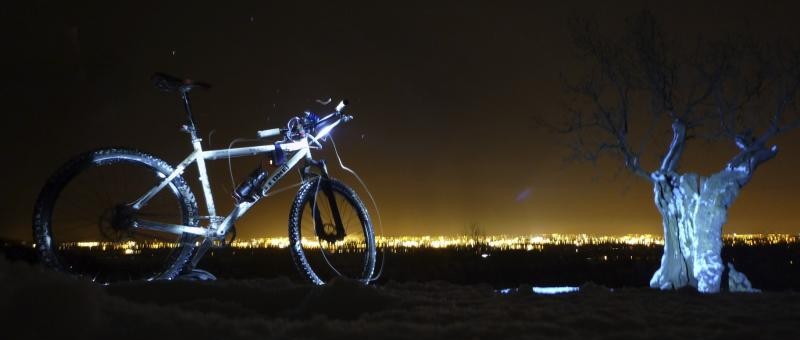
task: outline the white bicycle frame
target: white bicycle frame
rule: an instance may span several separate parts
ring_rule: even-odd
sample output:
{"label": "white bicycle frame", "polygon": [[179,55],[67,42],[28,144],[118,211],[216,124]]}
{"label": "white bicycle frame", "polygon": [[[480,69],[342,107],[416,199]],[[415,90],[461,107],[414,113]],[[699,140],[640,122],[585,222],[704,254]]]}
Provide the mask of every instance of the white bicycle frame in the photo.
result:
{"label": "white bicycle frame", "polygon": [[[184,170],[193,163],[197,163],[199,178],[202,186],[209,223],[207,227],[182,225],[142,220],[136,220],[133,224],[133,228],[156,231],[181,235],[185,233],[204,237],[208,239],[218,239],[224,237],[229,229],[233,226],[236,220],[242,216],[270,190],[284,175],[304,158],[312,162],[310,142],[321,147],[319,140],[323,138],[336,126],[341,122],[340,118],[319,131],[316,136],[308,135],[299,141],[277,144],[281,150],[290,156],[278,169],[269,176],[261,188],[257,188],[262,195],[258,195],[254,202],[243,201],[236,204],[230,213],[223,218],[217,216],[209,179],[206,170],[205,161],[275,153],[276,145],[265,145],[205,151],[203,151],[200,138],[193,138],[192,142],[194,151],[180,163],[176,167],[174,171],[167,176],[158,184],[131,204],[135,210],[147,205],[148,201],[162,190],[177,177],[183,174]],[[261,138],[279,134],[279,129],[259,131]]]}

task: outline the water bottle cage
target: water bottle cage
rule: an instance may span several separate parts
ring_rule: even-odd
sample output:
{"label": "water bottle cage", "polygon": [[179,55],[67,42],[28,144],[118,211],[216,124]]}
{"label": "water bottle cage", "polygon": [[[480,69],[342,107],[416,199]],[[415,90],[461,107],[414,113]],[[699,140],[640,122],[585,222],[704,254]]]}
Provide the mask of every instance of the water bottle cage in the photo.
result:
{"label": "water bottle cage", "polygon": [[268,172],[260,164],[250,175],[247,179],[238,186],[234,191],[233,196],[237,203],[245,201],[253,203],[258,198],[259,194],[259,190],[268,177]]}

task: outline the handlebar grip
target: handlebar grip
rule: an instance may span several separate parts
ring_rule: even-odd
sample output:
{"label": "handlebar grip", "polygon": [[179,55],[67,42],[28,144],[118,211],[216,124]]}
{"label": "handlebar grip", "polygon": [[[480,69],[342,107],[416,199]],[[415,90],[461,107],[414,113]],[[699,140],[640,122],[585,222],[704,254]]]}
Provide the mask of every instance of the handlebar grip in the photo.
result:
{"label": "handlebar grip", "polygon": [[280,128],[272,128],[274,129],[270,129],[257,131],[257,134],[258,138],[267,138],[280,135]]}

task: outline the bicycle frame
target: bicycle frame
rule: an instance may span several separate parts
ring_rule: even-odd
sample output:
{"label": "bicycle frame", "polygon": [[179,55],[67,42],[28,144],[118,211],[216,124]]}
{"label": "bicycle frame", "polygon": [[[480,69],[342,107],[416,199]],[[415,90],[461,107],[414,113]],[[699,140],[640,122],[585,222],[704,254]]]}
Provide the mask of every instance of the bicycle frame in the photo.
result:
{"label": "bicycle frame", "polygon": [[[208,227],[174,224],[136,219],[132,221],[133,228],[183,235],[187,234],[203,237],[202,241],[192,258],[186,265],[188,269],[194,268],[215,240],[222,240],[233,226],[237,219],[242,216],[256,203],[291,169],[305,158],[307,164],[301,174],[304,180],[309,166],[313,165],[319,168],[321,176],[327,178],[327,170],[324,161],[313,161],[310,142],[321,148],[319,141],[343,121],[341,117],[324,127],[314,135],[304,134],[302,138],[296,141],[256,146],[204,151],[201,144],[202,139],[198,137],[187,90],[181,90],[181,96],[188,119],[188,125],[184,125],[184,131],[190,134],[193,152],[177,165],[175,169],[159,183],[131,204],[133,210],[138,210],[176,178],[182,174],[187,167],[196,161],[205,201],[207,216],[200,216],[209,219]],[[206,170],[205,161],[275,153],[277,148],[291,156],[284,163],[278,164],[279,168],[269,176],[261,187],[253,202],[243,201],[237,203],[229,214],[223,218],[217,215],[209,179]],[[343,227],[330,188],[323,188],[329,193],[328,198],[333,209],[333,216],[338,230]],[[263,138],[280,135],[280,129],[259,131],[259,136]],[[337,105],[335,112],[321,119],[326,120],[341,112],[346,105],[346,100]],[[317,220],[319,215],[315,207],[314,215]],[[262,132],[274,131],[274,133],[261,134]]]}
{"label": "bicycle frame", "polygon": [[[203,151],[200,138],[192,138],[194,151],[180,163],[176,166],[175,170],[149,191],[131,204],[134,209],[138,209],[146,205],[150,199],[163,189],[178,176],[182,175],[185,169],[196,162],[203,191],[209,222],[208,227],[180,225],[141,220],[134,221],[135,228],[171,233],[179,235],[186,233],[204,237],[208,239],[218,239],[224,237],[229,229],[233,226],[236,220],[242,216],[256,203],[264,196],[259,195],[253,203],[244,201],[235,205],[231,212],[222,219],[216,213],[213,196],[206,170],[205,161],[275,153],[276,145],[264,145],[216,150]],[[263,187],[259,188],[260,192],[267,193],[284,175],[304,158],[313,164],[308,137],[299,141],[277,145],[281,150],[292,155],[278,169],[267,178]],[[312,137],[314,141],[322,136]]]}

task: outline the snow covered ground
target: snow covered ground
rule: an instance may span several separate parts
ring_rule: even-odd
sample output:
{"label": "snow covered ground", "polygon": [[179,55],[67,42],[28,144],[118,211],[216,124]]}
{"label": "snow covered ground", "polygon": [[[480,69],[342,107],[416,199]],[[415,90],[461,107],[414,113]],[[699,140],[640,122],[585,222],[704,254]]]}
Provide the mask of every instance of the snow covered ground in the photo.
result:
{"label": "snow covered ground", "polygon": [[520,287],[509,294],[499,294],[490,286],[461,286],[444,282],[396,283],[367,287],[348,282],[336,282],[323,288],[294,283],[287,279],[253,280],[222,280],[214,282],[175,282],[129,283],[102,287],[20,262],[10,263],[0,259],[0,339],[51,339],[69,334],[69,338],[114,339],[410,339],[649,338],[717,338],[734,339],[759,338],[800,339],[800,292],[769,292],[758,294],[732,294],[702,295],[689,291],[661,292],[643,288],[610,290],[591,284],[583,285],[579,292],[556,295],[535,295],[529,287]]}

